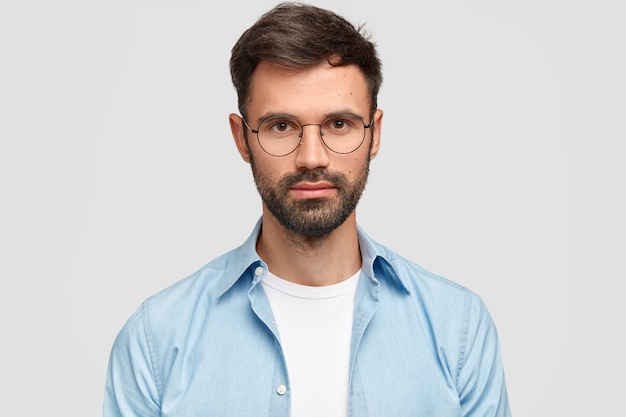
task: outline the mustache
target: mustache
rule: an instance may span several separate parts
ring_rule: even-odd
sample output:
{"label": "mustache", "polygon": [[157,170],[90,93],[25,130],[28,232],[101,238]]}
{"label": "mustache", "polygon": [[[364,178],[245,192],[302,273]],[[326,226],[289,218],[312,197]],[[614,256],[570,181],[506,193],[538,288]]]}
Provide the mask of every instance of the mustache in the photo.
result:
{"label": "mustache", "polygon": [[290,188],[301,182],[317,182],[322,181],[332,183],[335,187],[342,188],[347,182],[347,178],[343,174],[322,169],[316,169],[314,170],[309,170],[285,175],[280,181],[280,185],[283,189]]}

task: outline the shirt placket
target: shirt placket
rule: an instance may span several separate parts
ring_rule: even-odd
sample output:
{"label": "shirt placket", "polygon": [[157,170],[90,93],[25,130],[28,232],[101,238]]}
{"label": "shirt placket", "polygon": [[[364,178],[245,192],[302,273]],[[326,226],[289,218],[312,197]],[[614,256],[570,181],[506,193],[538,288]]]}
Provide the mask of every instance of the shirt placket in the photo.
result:
{"label": "shirt placket", "polygon": [[252,269],[254,275],[248,296],[250,301],[252,310],[261,321],[270,331],[274,337],[275,349],[275,357],[272,384],[268,389],[268,395],[270,395],[270,406],[268,412],[268,417],[290,417],[291,399],[286,363],[280,342],[278,330],[269,302],[261,285],[258,285],[267,272],[267,267],[263,262],[259,262]]}

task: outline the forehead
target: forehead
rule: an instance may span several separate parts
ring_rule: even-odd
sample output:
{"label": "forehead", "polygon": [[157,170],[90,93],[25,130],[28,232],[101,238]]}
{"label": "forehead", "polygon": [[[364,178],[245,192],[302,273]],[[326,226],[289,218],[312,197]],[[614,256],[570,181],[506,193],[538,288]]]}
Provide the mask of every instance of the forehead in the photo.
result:
{"label": "forehead", "polygon": [[310,118],[323,116],[331,113],[347,111],[363,116],[367,116],[370,102],[367,82],[362,72],[356,65],[339,66],[332,66],[325,62],[317,66],[306,69],[290,69],[262,61],[257,67],[251,81],[248,108],[249,115],[254,118],[273,113],[282,113],[291,114],[297,117],[305,116]]}

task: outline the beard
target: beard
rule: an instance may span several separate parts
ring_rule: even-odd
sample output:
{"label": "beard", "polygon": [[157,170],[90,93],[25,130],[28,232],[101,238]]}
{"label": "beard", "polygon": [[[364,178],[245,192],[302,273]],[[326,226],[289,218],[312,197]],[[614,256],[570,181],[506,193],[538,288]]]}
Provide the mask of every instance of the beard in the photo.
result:
{"label": "beard", "polygon": [[[369,171],[369,159],[352,183],[344,174],[323,169],[308,170],[286,175],[277,182],[259,172],[256,168],[253,160],[251,160],[251,166],[256,185],[262,200],[268,209],[281,225],[290,231],[303,236],[312,237],[320,237],[328,234],[345,222],[355,209],[365,187]],[[289,189],[301,182],[315,182],[323,181],[333,184],[337,190],[336,196],[329,198],[296,199],[289,197]]]}

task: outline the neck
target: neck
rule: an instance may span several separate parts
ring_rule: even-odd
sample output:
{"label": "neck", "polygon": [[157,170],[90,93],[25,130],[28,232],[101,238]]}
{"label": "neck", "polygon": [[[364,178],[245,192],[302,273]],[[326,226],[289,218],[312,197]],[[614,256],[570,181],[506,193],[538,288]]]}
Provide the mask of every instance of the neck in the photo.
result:
{"label": "neck", "polygon": [[320,236],[304,236],[285,229],[271,214],[264,212],[261,234],[257,242],[257,251],[260,256],[274,274],[286,280],[304,285],[317,286],[329,285],[343,281],[356,273],[361,266],[361,260],[355,214],[354,212],[341,226],[327,234]]}

